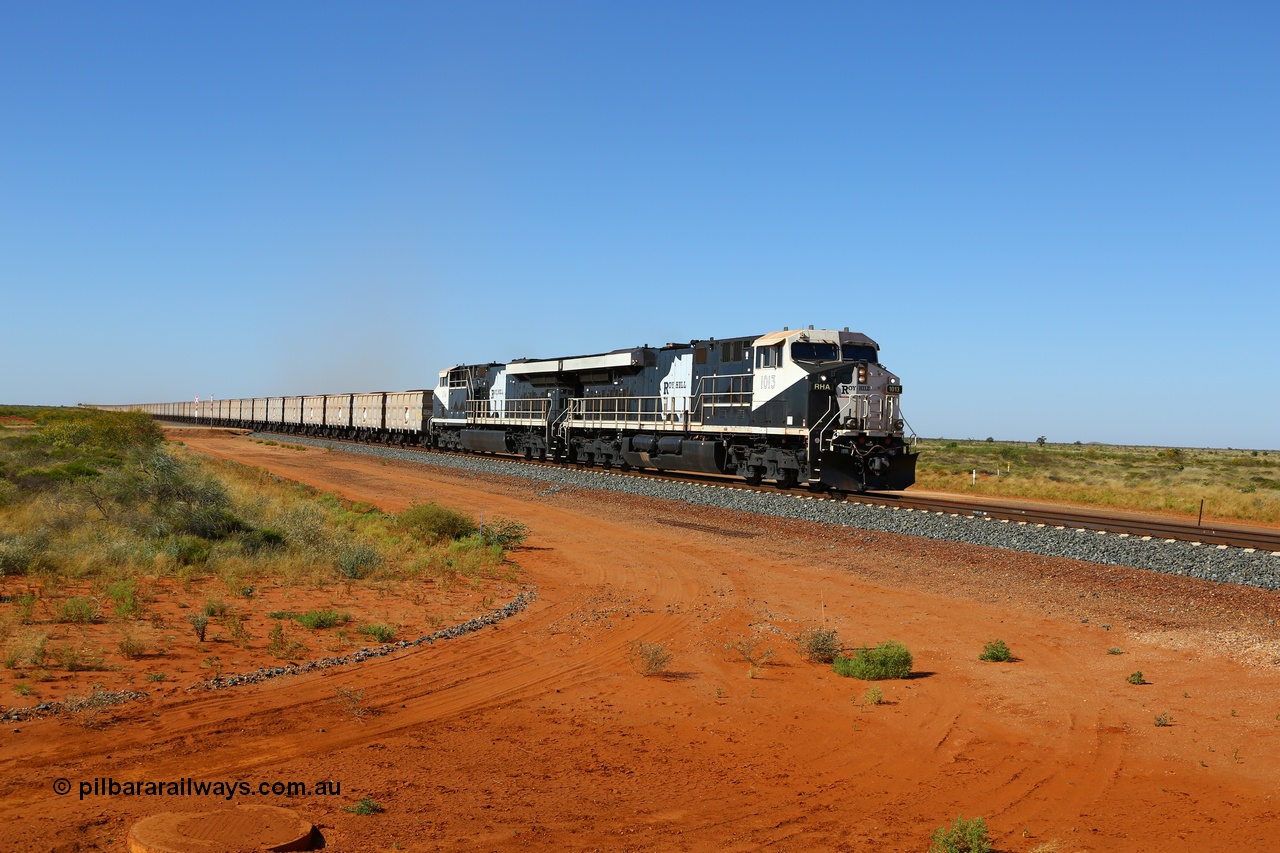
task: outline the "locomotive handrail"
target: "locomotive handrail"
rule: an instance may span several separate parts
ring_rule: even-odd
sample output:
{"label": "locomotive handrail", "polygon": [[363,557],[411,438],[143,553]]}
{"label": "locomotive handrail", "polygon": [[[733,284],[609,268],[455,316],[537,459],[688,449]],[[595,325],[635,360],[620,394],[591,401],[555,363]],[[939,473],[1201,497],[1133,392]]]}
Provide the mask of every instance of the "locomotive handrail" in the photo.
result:
{"label": "locomotive handrail", "polygon": [[648,397],[595,397],[569,398],[563,424],[575,427],[598,429],[648,429],[670,431],[686,431],[691,428],[701,426],[701,418],[696,405],[696,398],[685,396],[652,396]]}
{"label": "locomotive handrail", "polygon": [[491,399],[466,400],[465,418],[469,424],[490,425],[504,425],[534,427],[546,427],[548,410],[550,401],[544,398],[520,398],[512,400],[504,400],[501,409],[493,409]]}

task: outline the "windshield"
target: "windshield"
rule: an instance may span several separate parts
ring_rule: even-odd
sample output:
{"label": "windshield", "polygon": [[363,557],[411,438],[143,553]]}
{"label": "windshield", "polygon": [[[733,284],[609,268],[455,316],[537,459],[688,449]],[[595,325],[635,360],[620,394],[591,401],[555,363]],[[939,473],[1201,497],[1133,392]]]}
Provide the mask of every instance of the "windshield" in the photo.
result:
{"label": "windshield", "polygon": [[814,343],[797,341],[791,344],[791,357],[793,361],[835,361],[839,358],[837,345],[830,343]]}
{"label": "windshield", "polygon": [[844,344],[842,348],[843,350],[843,360],[848,361],[858,361],[877,362],[877,352],[874,347],[865,345],[849,344]]}

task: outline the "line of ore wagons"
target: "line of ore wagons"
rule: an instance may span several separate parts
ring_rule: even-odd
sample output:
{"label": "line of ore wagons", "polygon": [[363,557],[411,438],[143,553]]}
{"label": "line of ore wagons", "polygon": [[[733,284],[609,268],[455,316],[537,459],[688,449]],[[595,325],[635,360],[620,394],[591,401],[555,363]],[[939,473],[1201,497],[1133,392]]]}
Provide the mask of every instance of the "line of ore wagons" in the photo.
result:
{"label": "line of ore wagons", "polygon": [[184,423],[268,430],[288,433],[399,444],[425,444],[425,431],[430,421],[433,393],[427,390],[381,392],[175,402],[99,407],[104,409],[141,410],[158,418]]}

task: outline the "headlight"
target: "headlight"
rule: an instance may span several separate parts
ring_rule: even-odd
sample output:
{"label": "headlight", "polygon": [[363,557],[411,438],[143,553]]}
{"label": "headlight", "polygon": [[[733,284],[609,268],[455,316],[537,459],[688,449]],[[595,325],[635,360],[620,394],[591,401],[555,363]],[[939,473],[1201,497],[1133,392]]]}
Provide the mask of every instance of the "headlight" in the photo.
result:
{"label": "headlight", "polygon": [[864,365],[857,368],[857,384],[867,384],[868,372],[868,368]]}

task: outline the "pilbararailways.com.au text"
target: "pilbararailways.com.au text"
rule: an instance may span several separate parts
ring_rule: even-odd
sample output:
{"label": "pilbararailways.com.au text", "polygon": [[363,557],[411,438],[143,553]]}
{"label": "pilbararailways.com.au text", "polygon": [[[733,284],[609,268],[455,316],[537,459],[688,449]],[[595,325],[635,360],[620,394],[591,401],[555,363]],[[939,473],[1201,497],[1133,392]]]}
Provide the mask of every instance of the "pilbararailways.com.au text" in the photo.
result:
{"label": "pilbararailways.com.au text", "polygon": [[[197,780],[190,778],[166,781],[150,780],[136,780],[118,781],[110,776],[78,781],[79,800],[94,797],[142,797],[175,796],[221,798],[229,801],[237,797],[272,796],[301,797],[341,795],[342,782],[333,780],[322,780],[308,783],[304,781],[267,781],[253,782],[237,780]],[[72,784],[69,779],[60,778],[53,781],[53,790],[60,795],[71,794]]]}

